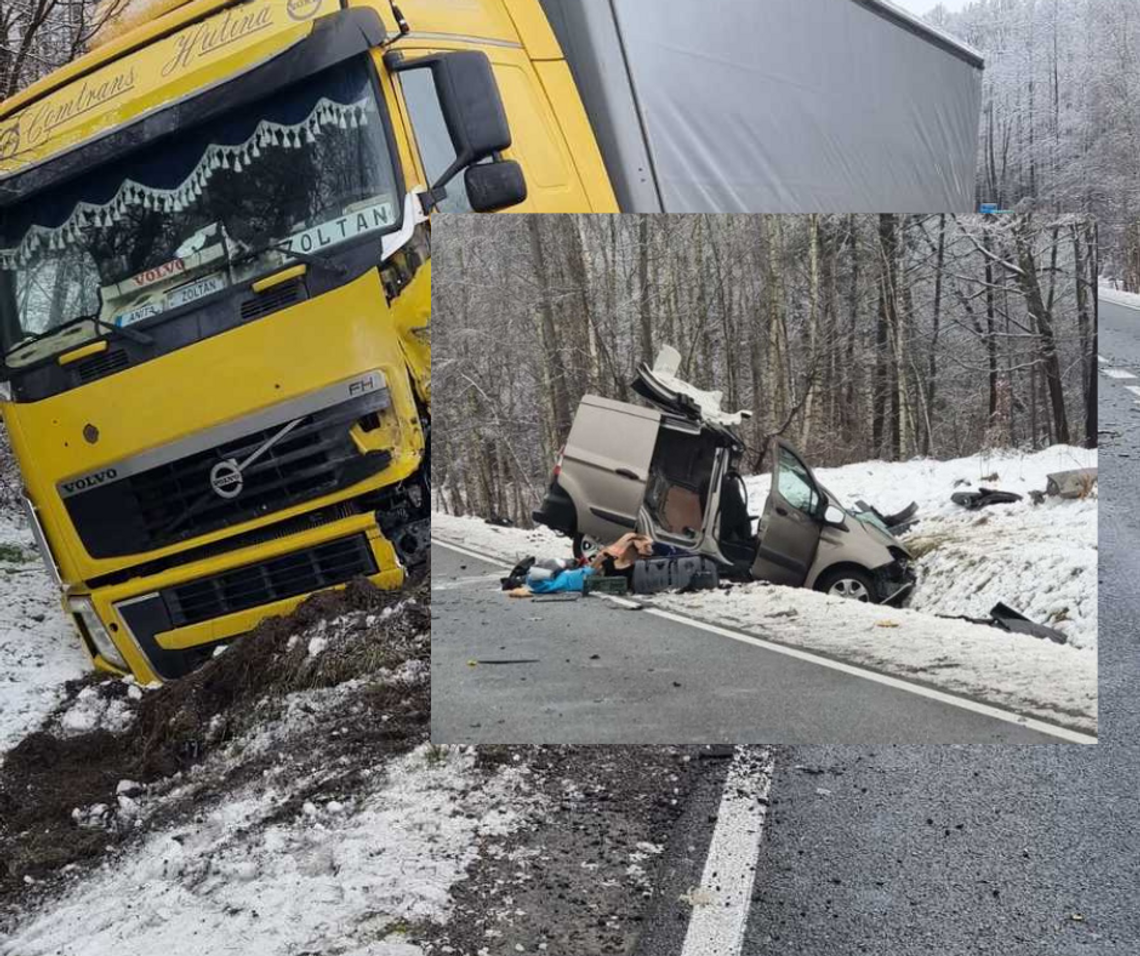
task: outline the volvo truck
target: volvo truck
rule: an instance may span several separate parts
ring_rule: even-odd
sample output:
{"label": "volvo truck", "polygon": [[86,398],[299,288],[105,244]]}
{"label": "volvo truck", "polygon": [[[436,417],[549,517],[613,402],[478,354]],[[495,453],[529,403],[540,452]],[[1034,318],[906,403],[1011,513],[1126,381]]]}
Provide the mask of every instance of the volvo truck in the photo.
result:
{"label": "volvo truck", "polygon": [[[509,159],[508,111],[526,128],[509,95],[503,97],[485,51],[434,38],[444,25],[439,9],[409,20],[391,3],[341,4],[331,0],[162,0],[130,6],[98,35],[89,52],[0,105],[0,351],[4,422],[23,476],[26,510],[36,541],[95,665],[148,683],[182,676],[267,616],[286,613],[308,595],[364,576],[380,588],[398,588],[429,549],[430,367],[430,220],[458,176],[466,203],[486,211],[523,200],[526,189],[518,163]],[[532,208],[590,205],[578,173],[563,181],[535,176],[528,191]],[[452,153],[437,173],[421,146],[445,141]],[[527,51],[511,48],[522,83],[538,80]]]}

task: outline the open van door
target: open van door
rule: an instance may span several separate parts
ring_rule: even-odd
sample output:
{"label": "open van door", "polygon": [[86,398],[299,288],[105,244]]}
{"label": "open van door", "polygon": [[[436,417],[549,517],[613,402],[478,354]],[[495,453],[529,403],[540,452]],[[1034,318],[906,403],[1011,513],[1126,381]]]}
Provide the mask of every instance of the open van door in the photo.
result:
{"label": "open van door", "polygon": [[803,585],[814,560],[821,534],[820,516],[828,501],[810,469],[794,446],[780,439],[774,439],[769,452],[773,468],[771,486],[760,524],[760,544],[751,572],[754,578],[795,587]]}
{"label": "open van door", "polygon": [[577,531],[607,545],[635,527],[646,491],[650,466],[657,441],[661,418],[659,411],[587,394],[581,401],[563,454],[559,482],[577,506]]}

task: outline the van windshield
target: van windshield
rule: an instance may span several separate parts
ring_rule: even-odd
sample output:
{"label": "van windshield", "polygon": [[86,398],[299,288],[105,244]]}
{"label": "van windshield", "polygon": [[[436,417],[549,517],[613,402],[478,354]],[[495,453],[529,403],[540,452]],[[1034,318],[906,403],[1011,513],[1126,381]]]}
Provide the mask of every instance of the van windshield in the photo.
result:
{"label": "van windshield", "polygon": [[0,345],[9,367],[23,366],[60,350],[98,334],[99,323],[76,321],[90,316],[124,327],[213,295],[290,261],[290,252],[320,252],[365,233],[378,234],[397,229],[401,215],[395,170],[366,58],[341,63],[270,97],[171,136],[0,212]]}

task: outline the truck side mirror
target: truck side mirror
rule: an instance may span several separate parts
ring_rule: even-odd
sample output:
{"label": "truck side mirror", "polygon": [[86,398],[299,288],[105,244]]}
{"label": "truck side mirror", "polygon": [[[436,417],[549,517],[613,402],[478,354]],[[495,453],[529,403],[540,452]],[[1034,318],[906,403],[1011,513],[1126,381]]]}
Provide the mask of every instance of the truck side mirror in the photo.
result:
{"label": "truck side mirror", "polygon": [[518,163],[513,161],[499,161],[488,164],[479,164],[468,167],[465,174],[465,185],[469,201],[473,211],[481,213],[492,212],[524,202],[527,197],[527,189],[524,175]]}
{"label": "truck side mirror", "polygon": [[[506,113],[488,56],[480,51],[453,51],[407,60],[391,53],[385,58],[389,68],[398,73],[413,70],[430,69],[443,119],[455,153],[455,159],[431,186],[433,195],[441,191],[462,169],[468,169],[468,181],[486,197],[487,210],[514,204],[505,200],[521,192],[520,203],[526,196],[521,169],[499,171],[473,173],[476,165],[510,147],[512,139]],[[489,166],[508,165],[499,160]]]}

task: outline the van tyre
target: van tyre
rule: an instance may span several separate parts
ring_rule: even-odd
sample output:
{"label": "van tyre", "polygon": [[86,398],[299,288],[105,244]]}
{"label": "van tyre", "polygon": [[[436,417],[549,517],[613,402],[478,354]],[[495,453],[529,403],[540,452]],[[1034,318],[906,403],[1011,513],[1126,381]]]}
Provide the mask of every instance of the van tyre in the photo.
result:
{"label": "van tyre", "polygon": [[573,555],[579,560],[584,559],[590,562],[596,557],[602,546],[594,539],[590,536],[579,533],[574,536],[573,541]]}
{"label": "van tyre", "polygon": [[872,574],[862,570],[851,568],[841,568],[826,573],[817,581],[815,589],[830,595],[866,603],[879,603],[879,598]]}

